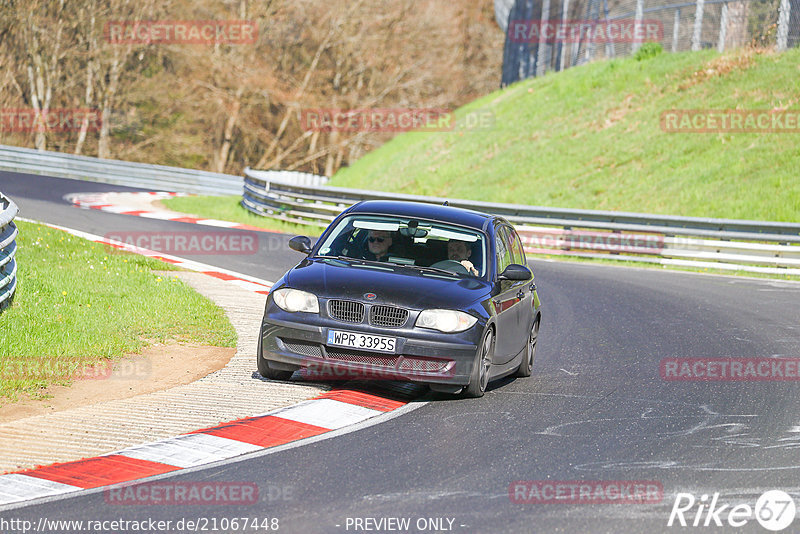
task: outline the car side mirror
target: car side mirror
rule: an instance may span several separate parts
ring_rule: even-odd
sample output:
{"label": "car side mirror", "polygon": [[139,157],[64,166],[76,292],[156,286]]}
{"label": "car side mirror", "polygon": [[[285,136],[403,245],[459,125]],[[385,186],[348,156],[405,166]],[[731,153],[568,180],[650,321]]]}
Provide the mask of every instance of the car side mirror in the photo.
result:
{"label": "car side mirror", "polygon": [[498,280],[511,280],[516,281],[523,280],[527,280],[531,278],[532,274],[529,268],[525,266],[517,264],[509,264],[506,268],[498,277]]}
{"label": "car side mirror", "polygon": [[306,236],[295,236],[289,240],[289,247],[293,250],[303,253],[307,255],[311,252],[312,248],[312,243],[310,238]]}

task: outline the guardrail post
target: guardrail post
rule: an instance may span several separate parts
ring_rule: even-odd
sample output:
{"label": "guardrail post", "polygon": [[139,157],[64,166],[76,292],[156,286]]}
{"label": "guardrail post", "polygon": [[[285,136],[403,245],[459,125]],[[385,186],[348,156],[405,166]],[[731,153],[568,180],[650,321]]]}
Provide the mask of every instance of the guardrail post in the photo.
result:
{"label": "guardrail post", "polygon": [[[614,45],[610,39],[606,39],[606,58],[613,58],[615,54]],[[608,24],[609,11],[608,6],[608,0],[603,0],[604,14],[604,24],[606,24],[606,29]]]}
{"label": "guardrail post", "polygon": [[729,24],[729,13],[728,4],[727,2],[722,5],[722,8],[719,35],[717,48],[720,53],[724,51],[727,32],[727,28]]}
{"label": "guardrail post", "polygon": [[541,20],[539,44],[537,52],[536,71],[536,77],[541,76],[545,74],[549,63],[549,46],[547,42],[543,31],[541,31],[544,27],[545,24],[549,24],[550,0],[543,0],[541,15]]}
{"label": "guardrail post", "polygon": [[783,51],[787,49],[788,33],[791,5],[789,0],[781,0],[780,4],[777,35],[776,48],[779,51]]}
{"label": "guardrail post", "polygon": [[[635,30],[638,30],[641,24],[643,17],[643,8],[644,0],[636,0],[636,7],[634,25]],[[634,40],[632,47],[632,52],[635,52],[641,47],[642,43]]]}
{"label": "guardrail post", "polygon": [[704,0],[696,0],[696,5],[694,26],[691,44],[691,51],[698,51],[701,49],[702,27],[704,11]]}
{"label": "guardrail post", "polygon": [[[560,43],[560,49],[561,51],[559,60],[560,60],[559,70],[562,71],[565,69],[566,59],[567,40],[563,41],[565,42]],[[568,15],[569,5],[569,0],[563,0],[562,7],[562,15],[561,20],[562,24],[566,29],[566,24]],[[575,43],[571,43],[574,48]]]}

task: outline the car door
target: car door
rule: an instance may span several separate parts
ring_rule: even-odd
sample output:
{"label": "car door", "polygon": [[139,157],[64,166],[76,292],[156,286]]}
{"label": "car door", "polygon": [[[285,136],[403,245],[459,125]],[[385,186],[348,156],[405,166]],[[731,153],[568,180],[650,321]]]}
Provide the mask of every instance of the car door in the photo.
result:
{"label": "car door", "polygon": [[[493,301],[497,315],[496,324],[495,359],[493,363],[500,364],[506,363],[519,353],[520,310],[519,282],[507,280],[497,280],[498,292]],[[508,228],[504,225],[498,225],[495,230],[495,250],[497,270],[496,277],[500,275],[509,264],[514,263],[511,243],[509,239]]]}
{"label": "car door", "polygon": [[[519,326],[520,329],[518,338],[519,342],[519,350],[524,349],[528,339],[529,333],[533,323],[534,298],[535,284],[533,274],[528,281],[519,281],[517,286],[519,290],[518,296],[520,300],[518,308]],[[521,240],[519,236],[513,228],[507,228],[512,248],[512,257],[514,263],[528,267],[527,261]]]}

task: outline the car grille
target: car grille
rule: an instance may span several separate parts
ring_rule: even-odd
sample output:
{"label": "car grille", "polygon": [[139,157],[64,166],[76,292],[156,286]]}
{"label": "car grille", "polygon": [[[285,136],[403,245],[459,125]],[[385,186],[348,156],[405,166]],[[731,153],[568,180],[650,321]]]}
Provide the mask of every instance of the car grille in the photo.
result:
{"label": "car grille", "polygon": [[328,304],[328,309],[329,315],[333,318],[344,322],[355,323],[359,323],[363,322],[365,309],[364,304],[355,301],[341,300],[330,300]]}
{"label": "car grille", "polygon": [[408,310],[391,306],[379,305],[371,307],[370,314],[370,323],[373,325],[383,327],[398,327],[404,325],[408,317]]}
{"label": "car grille", "polygon": [[321,358],[322,356],[322,352],[319,344],[300,340],[292,340],[280,339],[288,350],[305,356]]}
{"label": "car grille", "polygon": [[345,349],[326,347],[327,358],[336,360],[382,367],[394,367],[397,361],[397,356],[386,356],[376,355],[359,351],[353,351]]}

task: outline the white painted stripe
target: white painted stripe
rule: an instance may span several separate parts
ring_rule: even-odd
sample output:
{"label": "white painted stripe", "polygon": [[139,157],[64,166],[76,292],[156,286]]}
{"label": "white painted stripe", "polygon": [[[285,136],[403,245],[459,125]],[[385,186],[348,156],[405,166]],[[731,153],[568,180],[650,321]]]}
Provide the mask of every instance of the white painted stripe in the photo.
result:
{"label": "white painted stripe", "polygon": [[246,290],[251,291],[257,291],[268,290],[270,287],[243,280],[230,280],[229,283],[233,284]]}
{"label": "white painted stripe", "polygon": [[261,447],[229,439],[206,434],[189,434],[129,448],[113,453],[119,455],[185,468],[209,463],[237,456],[262,449]]}
{"label": "white painted stripe", "polygon": [[132,211],[138,211],[140,208],[133,206],[118,204],[120,205],[108,206],[101,208],[101,211],[109,212],[114,213],[120,213]]}
{"label": "white painted stripe", "polygon": [[337,429],[360,422],[384,413],[384,412],[330,399],[314,399],[302,402],[294,406],[275,411],[269,414],[278,417],[329,429]]}
{"label": "white painted stripe", "polygon": [[163,220],[170,220],[176,218],[176,216],[174,213],[166,212],[161,212],[150,211],[144,212],[139,214],[140,217],[156,219]]}
{"label": "white painted stripe", "polygon": [[47,480],[20,474],[9,474],[0,476],[0,505],[67,493],[81,490],[82,488],[57,482]]}
{"label": "white painted stripe", "polygon": [[197,223],[203,225],[219,227],[230,228],[241,225],[241,223],[232,222],[213,219],[200,219]]}

